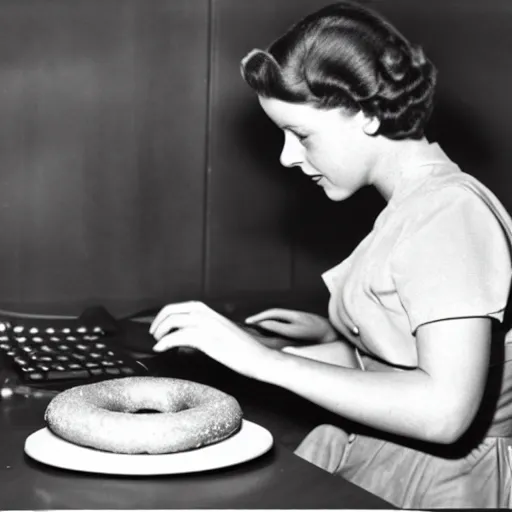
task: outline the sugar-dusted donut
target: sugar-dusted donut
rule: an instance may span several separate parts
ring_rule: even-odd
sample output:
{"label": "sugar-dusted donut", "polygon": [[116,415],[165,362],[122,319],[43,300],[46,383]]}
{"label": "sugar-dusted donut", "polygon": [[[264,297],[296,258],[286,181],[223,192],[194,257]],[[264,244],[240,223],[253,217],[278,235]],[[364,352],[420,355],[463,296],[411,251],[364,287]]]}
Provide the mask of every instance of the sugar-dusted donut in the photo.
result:
{"label": "sugar-dusted donut", "polygon": [[158,454],[185,451],[218,442],[234,434],[240,427],[242,419],[242,409],[235,398],[215,388],[186,380],[158,377],[125,377],[74,387],[60,393],[51,400],[45,412],[45,420],[50,431],[69,442],[110,452],[135,454],[140,453]]}

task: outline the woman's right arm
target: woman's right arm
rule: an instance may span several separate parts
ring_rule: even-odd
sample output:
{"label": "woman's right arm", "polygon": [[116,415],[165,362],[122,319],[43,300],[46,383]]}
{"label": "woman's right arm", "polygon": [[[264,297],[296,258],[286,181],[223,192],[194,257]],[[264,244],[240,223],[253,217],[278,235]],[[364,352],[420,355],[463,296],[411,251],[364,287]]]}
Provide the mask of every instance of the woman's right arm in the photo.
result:
{"label": "woman's right arm", "polygon": [[253,365],[250,377],[285,388],[345,418],[391,433],[427,441],[446,444],[455,442],[467,429],[473,419],[481,401],[486,381],[491,339],[491,319],[482,317],[452,319],[429,323],[419,327],[417,333],[419,360],[417,368],[401,371],[361,371],[343,368],[324,362],[309,361],[277,352],[270,354],[265,364]]}

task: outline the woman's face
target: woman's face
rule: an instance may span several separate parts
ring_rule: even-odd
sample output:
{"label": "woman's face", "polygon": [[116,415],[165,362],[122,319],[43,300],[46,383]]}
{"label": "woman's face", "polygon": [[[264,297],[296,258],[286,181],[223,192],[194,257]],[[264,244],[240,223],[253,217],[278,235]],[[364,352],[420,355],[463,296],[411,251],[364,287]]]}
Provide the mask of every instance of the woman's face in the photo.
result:
{"label": "woman's face", "polygon": [[331,200],[338,201],[346,199],[362,187],[370,183],[370,175],[375,156],[374,142],[375,137],[369,136],[365,131],[371,121],[360,112],[356,114],[350,114],[340,109],[323,110],[306,104],[294,104],[271,98],[258,97],[264,111],[275,124],[283,130],[285,138],[280,160],[283,166],[290,167],[297,166],[316,183],[323,188],[326,194]]}

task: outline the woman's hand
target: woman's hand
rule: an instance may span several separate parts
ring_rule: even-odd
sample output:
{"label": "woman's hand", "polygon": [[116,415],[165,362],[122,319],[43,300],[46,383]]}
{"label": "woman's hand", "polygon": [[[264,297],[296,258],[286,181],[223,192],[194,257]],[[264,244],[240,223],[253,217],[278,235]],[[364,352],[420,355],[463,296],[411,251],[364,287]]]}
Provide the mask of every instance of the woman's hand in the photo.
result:
{"label": "woman's hand", "polygon": [[273,351],[261,344],[245,331],[201,302],[193,301],[167,305],[157,314],[150,327],[149,331],[154,337],[157,342],[153,348],[154,352],[162,352],[175,347],[192,347],[200,350],[222,364],[244,375],[254,378],[258,378],[258,368],[265,363]]}
{"label": "woman's hand", "polygon": [[277,334],[298,340],[311,341],[322,343],[328,343],[334,341],[340,337],[327,318],[311,313],[285,309],[273,308],[254,315],[246,319],[246,323],[250,325],[255,325]]}

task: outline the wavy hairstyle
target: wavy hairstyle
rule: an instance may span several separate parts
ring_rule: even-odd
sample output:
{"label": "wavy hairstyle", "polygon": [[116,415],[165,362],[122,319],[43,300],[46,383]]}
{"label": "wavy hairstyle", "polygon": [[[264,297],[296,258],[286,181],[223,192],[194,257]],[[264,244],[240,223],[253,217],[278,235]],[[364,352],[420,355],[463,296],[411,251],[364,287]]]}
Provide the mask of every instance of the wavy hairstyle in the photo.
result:
{"label": "wavy hairstyle", "polygon": [[310,104],[318,108],[328,109],[341,107],[352,113],[362,111],[367,115],[381,120],[377,133],[391,139],[419,139],[423,137],[426,124],[431,114],[437,73],[435,67],[426,57],[421,47],[413,45],[388,22],[374,11],[355,3],[343,1],[325,7],[309,15],[292,27],[281,37],[271,44],[267,51],[254,49],[242,60],[241,69],[243,78],[258,95],[293,103]]}

